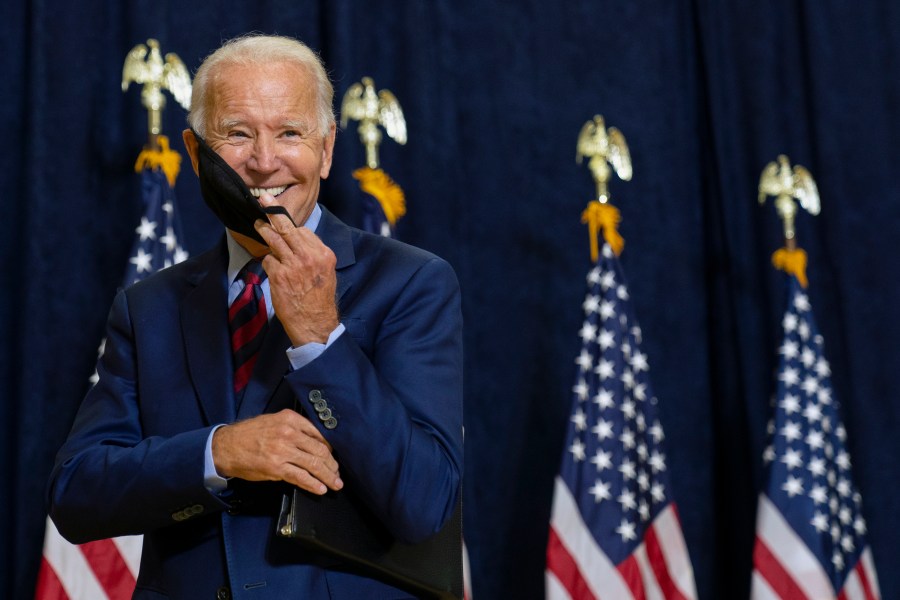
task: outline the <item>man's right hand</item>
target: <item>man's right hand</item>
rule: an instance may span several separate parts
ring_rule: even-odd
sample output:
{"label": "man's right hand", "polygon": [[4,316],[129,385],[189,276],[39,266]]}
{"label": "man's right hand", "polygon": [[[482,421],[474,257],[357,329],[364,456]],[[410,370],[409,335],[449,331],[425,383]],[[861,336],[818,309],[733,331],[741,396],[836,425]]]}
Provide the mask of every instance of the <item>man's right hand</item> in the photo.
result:
{"label": "man's right hand", "polygon": [[217,473],[224,478],[235,477],[250,481],[285,481],[307,491],[321,495],[326,493],[328,489],[338,490],[343,487],[337,462],[332,455],[331,447],[318,430],[308,419],[294,411],[286,409],[274,414],[265,414],[219,428],[212,437],[212,456]]}

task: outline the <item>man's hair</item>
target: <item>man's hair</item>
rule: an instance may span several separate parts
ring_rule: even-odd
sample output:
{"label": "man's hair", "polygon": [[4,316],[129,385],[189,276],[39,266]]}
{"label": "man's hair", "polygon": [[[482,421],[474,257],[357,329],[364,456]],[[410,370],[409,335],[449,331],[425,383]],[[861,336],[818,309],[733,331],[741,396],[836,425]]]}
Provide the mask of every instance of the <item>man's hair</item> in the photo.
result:
{"label": "man's hair", "polygon": [[324,66],[318,55],[304,43],[292,38],[281,36],[267,36],[255,34],[230,39],[205,59],[195,74],[192,89],[191,108],[187,117],[189,126],[195,130],[201,137],[206,138],[206,122],[208,111],[213,100],[210,96],[210,85],[215,79],[216,74],[224,67],[235,65],[248,66],[270,63],[285,62],[297,65],[312,75],[316,83],[317,124],[324,137],[335,122],[332,106],[334,90]]}

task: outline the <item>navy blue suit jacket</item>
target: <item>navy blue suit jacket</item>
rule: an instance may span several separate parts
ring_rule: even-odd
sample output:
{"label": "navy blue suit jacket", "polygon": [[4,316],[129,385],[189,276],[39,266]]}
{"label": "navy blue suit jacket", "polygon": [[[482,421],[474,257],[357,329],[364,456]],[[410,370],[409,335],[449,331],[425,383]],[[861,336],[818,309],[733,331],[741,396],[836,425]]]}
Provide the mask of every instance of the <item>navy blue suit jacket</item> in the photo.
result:
{"label": "navy blue suit jacket", "polygon": [[[350,228],[325,210],[316,233],[336,254],[338,308],[346,330],[319,358],[293,372],[284,353],[291,343],[277,319],[273,319],[258,362],[240,406],[235,406],[227,321],[227,252],[224,240],[213,250],[160,272],[118,294],[110,311],[105,352],[98,365],[99,383],[86,395],[68,439],[59,453],[50,484],[51,515],[61,533],[73,542],[140,533],[146,536],[135,598],[215,598],[219,587],[229,585],[233,598],[403,598],[404,593],[353,573],[346,565],[309,553],[275,535],[275,521],[284,484],[231,481],[226,494],[210,494],[203,482],[204,448],[212,426],[300,405],[332,446],[347,487],[364,498],[378,519],[400,540],[416,543],[438,531],[453,512],[460,492],[462,465],[462,352],[460,296],[456,277],[446,262],[422,250]],[[311,390],[320,390],[338,424],[328,430],[308,403]]]}

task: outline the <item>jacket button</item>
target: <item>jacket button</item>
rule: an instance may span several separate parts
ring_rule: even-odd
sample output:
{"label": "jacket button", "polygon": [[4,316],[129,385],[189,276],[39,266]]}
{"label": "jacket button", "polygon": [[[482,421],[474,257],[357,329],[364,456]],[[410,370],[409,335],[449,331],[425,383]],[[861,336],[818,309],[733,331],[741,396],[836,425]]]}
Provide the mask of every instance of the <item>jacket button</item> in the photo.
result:
{"label": "jacket button", "polygon": [[333,417],[326,419],[323,422],[324,427],[327,429],[332,430],[336,428],[338,423],[337,421],[338,420]]}
{"label": "jacket button", "polygon": [[223,586],[217,589],[216,596],[216,600],[231,600],[231,594],[230,590],[227,586]]}
{"label": "jacket button", "polygon": [[322,399],[322,394],[320,390],[314,389],[309,392],[309,400],[313,402],[314,403],[317,401]]}

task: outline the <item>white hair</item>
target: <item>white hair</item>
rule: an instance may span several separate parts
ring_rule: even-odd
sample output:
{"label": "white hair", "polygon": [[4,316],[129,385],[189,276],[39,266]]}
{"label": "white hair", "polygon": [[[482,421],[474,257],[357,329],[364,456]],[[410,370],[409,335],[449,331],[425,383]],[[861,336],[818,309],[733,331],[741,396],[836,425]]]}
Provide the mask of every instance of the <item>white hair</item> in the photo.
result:
{"label": "white hair", "polygon": [[215,99],[209,95],[210,82],[214,80],[215,74],[224,67],[233,65],[248,66],[280,62],[292,63],[304,69],[314,77],[316,84],[317,116],[318,126],[325,136],[336,121],[332,108],[334,90],[320,57],[304,43],[292,38],[281,36],[267,36],[255,34],[230,39],[205,59],[195,74],[192,88],[191,107],[187,117],[189,126],[202,137],[206,137],[207,116],[209,107]]}

